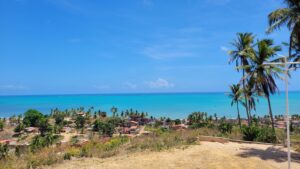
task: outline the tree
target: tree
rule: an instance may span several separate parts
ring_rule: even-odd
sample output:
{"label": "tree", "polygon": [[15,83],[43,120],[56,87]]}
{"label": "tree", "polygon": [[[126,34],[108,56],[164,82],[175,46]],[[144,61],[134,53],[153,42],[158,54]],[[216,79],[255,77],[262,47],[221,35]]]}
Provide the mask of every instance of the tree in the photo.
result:
{"label": "tree", "polygon": [[[254,36],[251,34],[253,33],[237,33],[237,38],[232,44],[235,49],[229,51],[230,58],[229,63],[231,63],[235,62],[237,68],[241,66],[248,66],[249,64],[249,53],[253,52],[253,46]],[[245,101],[244,102],[248,120],[248,124],[252,123],[251,122],[251,115],[249,110],[247,98],[245,92],[243,92]],[[246,84],[245,73],[246,73],[250,70],[246,69],[242,69],[242,84],[243,89],[245,88]],[[241,69],[237,69],[238,72]]]}
{"label": "tree", "polygon": [[20,131],[24,130],[25,127],[23,123],[21,121],[16,127],[14,130],[14,132],[22,132]]}
{"label": "tree", "polygon": [[86,120],[83,116],[79,115],[78,115],[75,120],[75,122],[77,129],[81,129],[81,133],[83,133],[84,126],[85,124],[85,120]]}
{"label": "tree", "polygon": [[112,123],[108,121],[106,122],[101,121],[97,119],[94,123],[93,127],[93,131],[95,131],[99,132],[99,134],[106,136],[107,136],[111,137],[113,134],[115,130],[115,125]]}
{"label": "tree", "polygon": [[258,95],[263,96],[267,99],[268,103],[269,113],[271,120],[273,132],[274,130],[275,132],[273,115],[271,106],[270,95],[275,94],[278,90],[275,80],[275,78],[281,78],[279,74],[284,73],[284,70],[280,66],[272,64],[273,65],[267,65],[264,63],[269,62],[274,62],[278,59],[271,60],[272,58],[276,56],[278,51],[282,51],[280,46],[274,46],[273,41],[274,40],[269,39],[265,39],[257,42],[257,49],[256,51],[252,53],[251,60],[251,65],[249,65],[246,69],[250,70],[248,76],[247,74],[247,78],[249,78],[249,81],[253,83],[253,86]]}
{"label": "tree", "polygon": [[113,112],[113,117],[115,117],[116,113],[118,110],[117,108],[113,106],[111,109],[112,114]]}
{"label": "tree", "polygon": [[39,126],[40,122],[40,121],[43,117],[43,114],[42,113],[38,111],[33,109],[30,109],[24,113],[24,117],[23,122],[26,126],[37,127]]}
{"label": "tree", "polygon": [[0,131],[3,131],[4,127],[4,123],[0,118]]}
{"label": "tree", "polygon": [[47,132],[48,133],[52,131],[52,128],[48,121],[48,118],[43,118],[41,119],[40,120],[39,125],[39,129],[41,136],[45,136]]}
{"label": "tree", "polygon": [[59,113],[54,115],[55,123],[55,124],[59,125],[62,125],[64,120],[64,116],[66,116],[62,113]]}
{"label": "tree", "polygon": [[[289,58],[294,60],[292,61],[300,61],[300,1],[298,0],[283,0],[286,5],[286,7],[278,9],[270,13],[268,17],[269,23],[269,27],[267,33],[270,33],[281,28],[281,27],[286,26],[290,30],[289,45]],[[294,54],[292,54],[293,49],[294,50]]]}
{"label": "tree", "polygon": [[242,126],[241,125],[240,113],[239,108],[239,103],[241,102],[242,98],[242,91],[240,87],[240,84],[234,84],[230,86],[231,94],[230,92],[229,97],[232,99],[231,104],[232,107],[235,103],[237,107],[236,106],[237,110],[238,118],[238,123],[240,127],[240,130]]}

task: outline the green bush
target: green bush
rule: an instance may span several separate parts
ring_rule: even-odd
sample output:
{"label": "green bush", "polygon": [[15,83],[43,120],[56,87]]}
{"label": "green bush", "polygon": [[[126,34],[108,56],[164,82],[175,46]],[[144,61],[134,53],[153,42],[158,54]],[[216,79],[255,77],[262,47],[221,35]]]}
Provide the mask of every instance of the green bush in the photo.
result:
{"label": "green bush", "polygon": [[0,118],[0,131],[3,131],[4,127],[4,120],[3,122]]}
{"label": "green bush", "polygon": [[6,144],[0,144],[0,160],[3,159],[7,158],[8,156],[8,150],[9,152],[8,145]]}
{"label": "green bush", "polygon": [[71,160],[71,154],[67,152],[67,153],[64,154],[64,160]]}
{"label": "green bush", "polygon": [[276,141],[276,136],[272,129],[273,128],[267,127],[262,127],[262,129],[261,127],[257,136],[256,141],[258,141],[270,143],[275,143]]}
{"label": "green bush", "polygon": [[201,123],[194,123],[189,126],[189,128],[194,129],[202,128],[207,126],[207,123],[203,123],[205,122]]}
{"label": "green bush", "polygon": [[247,141],[254,141],[256,139],[259,132],[259,128],[257,126],[253,125],[247,126],[243,125],[242,127],[243,139]]}
{"label": "green bush", "polygon": [[271,143],[275,143],[277,141],[276,136],[272,129],[272,128],[264,126],[262,127],[260,127],[256,125],[252,125],[250,126],[243,126],[242,128],[242,132],[244,136],[243,135],[244,140],[251,141],[255,141]]}
{"label": "green bush", "polygon": [[96,131],[100,132],[98,133],[102,135],[111,137],[113,134],[115,130],[115,126],[113,122],[111,121],[103,122],[99,120],[97,120],[94,122],[93,131]]}
{"label": "green bush", "polygon": [[232,124],[225,121],[223,121],[219,124],[218,129],[219,131],[224,134],[229,133],[233,132],[232,131],[233,125]]}
{"label": "green bush", "polygon": [[24,130],[25,127],[23,123],[19,123],[14,130],[14,132],[22,132],[20,131]]}
{"label": "green bush", "polygon": [[42,113],[38,111],[33,109],[30,109],[24,113],[24,117],[23,122],[26,126],[39,127],[40,122],[42,118],[44,118],[43,114]]}

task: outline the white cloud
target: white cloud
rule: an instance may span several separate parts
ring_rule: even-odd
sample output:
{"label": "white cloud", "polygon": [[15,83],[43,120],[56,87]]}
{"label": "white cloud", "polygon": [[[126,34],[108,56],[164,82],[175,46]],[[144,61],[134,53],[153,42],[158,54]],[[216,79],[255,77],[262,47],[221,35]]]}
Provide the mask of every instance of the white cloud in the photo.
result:
{"label": "white cloud", "polygon": [[10,84],[8,85],[0,85],[0,90],[24,90],[28,88],[22,85],[14,85]]}
{"label": "white cloud", "polygon": [[137,84],[132,83],[130,82],[126,82],[125,85],[126,86],[132,89],[136,89],[137,88]]}
{"label": "white cloud", "polygon": [[223,51],[228,52],[229,50],[227,47],[223,46],[222,46],[219,48]]}
{"label": "white cloud", "polygon": [[162,78],[158,78],[157,80],[153,81],[146,82],[146,86],[147,85],[151,88],[170,88],[174,87],[174,84]]}

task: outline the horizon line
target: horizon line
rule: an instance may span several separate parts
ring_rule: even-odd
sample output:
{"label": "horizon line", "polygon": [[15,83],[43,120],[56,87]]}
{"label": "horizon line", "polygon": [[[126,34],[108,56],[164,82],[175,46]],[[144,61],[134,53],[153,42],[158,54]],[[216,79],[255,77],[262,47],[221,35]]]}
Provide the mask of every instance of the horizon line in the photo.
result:
{"label": "horizon line", "polygon": [[[229,93],[229,91],[197,91],[193,92],[184,91],[180,92],[119,92],[97,93],[67,93],[49,94],[19,94],[21,95],[16,94],[8,95],[0,95],[0,97],[18,96],[66,96],[83,95],[149,95],[166,94],[202,94],[206,93],[207,94],[212,93],[210,94],[217,93]],[[300,90],[291,90],[288,92],[300,92]],[[280,91],[277,93],[281,93],[286,91]]]}

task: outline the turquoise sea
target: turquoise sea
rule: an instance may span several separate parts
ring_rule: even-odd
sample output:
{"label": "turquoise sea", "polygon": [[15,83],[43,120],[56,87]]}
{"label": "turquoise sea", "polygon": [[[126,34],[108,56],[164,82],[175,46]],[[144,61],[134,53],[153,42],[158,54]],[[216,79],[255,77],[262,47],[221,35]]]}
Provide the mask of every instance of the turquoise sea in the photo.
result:
{"label": "turquoise sea", "polygon": [[[7,117],[16,114],[23,113],[28,109],[33,108],[45,113],[49,113],[51,109],[56,108],[63,110],[67,108],[73,108],[84,107],[88,108],[92,106],[96,109],[100,109],[108,112],[112,106],[116,106],[119,111],[132,108],[140,111],[144,111],[156,117],[165,116],[175,118],[185,118],[190,113],[196,111],[202,111],[211,114],[215,113],[219,116],[226,116],[230,118],[236,118],[236,107],[231,107],[230,103],[231,101],[225,93],[171,93],[165,94],[119,94],[85,95],[58,95],[12,96],[0,96],[0,117]],[[285,111],[285,93],[281,93],[271,98],[273,110],[274,114],[283,114]],[[290,108],[290,114],[296,114],[300,113],[300,92],[289,92]],[[257,104],[257,111],[252,113],[262,116],[268,113],[267,103],[264,98],[260,98],[260,100]],[[245,117],[244,109],[241,106],[242,116]]]}

